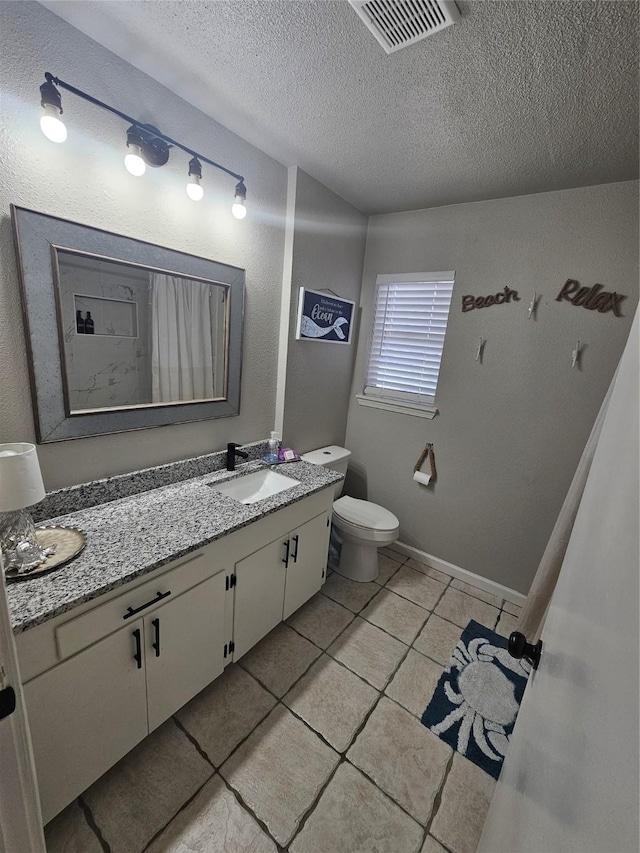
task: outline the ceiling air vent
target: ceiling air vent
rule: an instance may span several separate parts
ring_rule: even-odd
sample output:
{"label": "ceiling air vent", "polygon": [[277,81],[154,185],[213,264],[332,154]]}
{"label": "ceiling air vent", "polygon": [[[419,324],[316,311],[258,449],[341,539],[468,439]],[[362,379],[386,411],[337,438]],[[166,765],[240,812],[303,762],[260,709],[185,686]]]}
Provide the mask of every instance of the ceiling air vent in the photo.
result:
{"label": "ceiling air vent", "polygon": [[387,53],[391,53],[408,46],[453,24],[461,17],[454,0],[348,0],[357,13]]}

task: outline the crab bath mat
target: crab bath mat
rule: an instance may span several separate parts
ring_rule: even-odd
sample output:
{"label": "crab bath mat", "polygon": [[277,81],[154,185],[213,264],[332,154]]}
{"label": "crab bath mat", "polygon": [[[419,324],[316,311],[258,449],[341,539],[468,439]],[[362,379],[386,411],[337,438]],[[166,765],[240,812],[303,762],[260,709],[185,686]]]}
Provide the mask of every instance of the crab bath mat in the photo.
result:
{"label": "crab bath mat", "polygon": [[497,779],[506,753],[530,670],[529,662],[511,657],[507,650],[508,640],[472,620],[462,633],[448,665],[440,679],[432,698],[422,717],[422,723],[450,746]]}

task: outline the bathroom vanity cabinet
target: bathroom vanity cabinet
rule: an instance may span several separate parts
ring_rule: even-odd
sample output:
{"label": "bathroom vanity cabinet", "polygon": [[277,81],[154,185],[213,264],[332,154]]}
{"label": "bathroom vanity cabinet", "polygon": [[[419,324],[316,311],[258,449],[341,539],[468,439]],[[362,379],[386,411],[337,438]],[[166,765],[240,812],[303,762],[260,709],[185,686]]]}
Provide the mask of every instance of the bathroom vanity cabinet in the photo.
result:
{"label": "bathroom vanity cabinet", "polygon": [[102,604],[98,598],[90,610],[55,626],[55,652],[61,661],[23,685],[31,733],[44,819],[48,820],[147,735],[224,670],[225,590],[224,572],[216,569],[214,549],[206,548],[157,577]]}
{"label": "bathroom vanity cabinet", "polygon": [[34,751],[44,821],[53,817],[146,736],[223,672],[225,665],[236,660],[319,590],[325,578],[333,488],[328,488],[262,518],[190,554],[15,636]]}
{"label": "bathroom vanity cabinet", "polygon": [[234,642],[233,657],[236,661],[261,638],[280,622],[288,617],[320,589],[325,577],[329,537],[330,513],[324,512],[297,528],[280,536],[273,542],[238,562],[235,569]]}

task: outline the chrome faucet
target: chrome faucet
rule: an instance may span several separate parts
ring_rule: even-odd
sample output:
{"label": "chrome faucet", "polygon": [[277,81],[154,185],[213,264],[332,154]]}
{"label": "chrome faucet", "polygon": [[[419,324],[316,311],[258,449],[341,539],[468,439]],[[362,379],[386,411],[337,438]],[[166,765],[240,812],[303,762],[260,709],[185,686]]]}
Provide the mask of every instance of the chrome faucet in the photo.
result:
{"label": "chrome faucet", "polygon": [[248,460],[248,453],[238,449],[239,445],[232,442],[227,444],[226,465],[227,471],[235,471],[236,456],[238,456]]}

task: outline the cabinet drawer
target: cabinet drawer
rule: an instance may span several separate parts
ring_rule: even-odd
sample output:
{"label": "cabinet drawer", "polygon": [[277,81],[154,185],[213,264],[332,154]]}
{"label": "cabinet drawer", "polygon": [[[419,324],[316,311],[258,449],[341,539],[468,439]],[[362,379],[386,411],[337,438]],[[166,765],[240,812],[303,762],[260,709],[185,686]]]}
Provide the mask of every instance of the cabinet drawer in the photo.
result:
{"label": "cabinet drawer", "polygon": [[144,615],[223,569],[223,565],[215,565],[210,552],[203,550],[190,555],[182,560],[173,568],[156,578],[142,585],[57,626],[55,633],[58,654],[60,659],[69,657],[127,624],[139,615]]}

